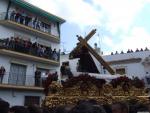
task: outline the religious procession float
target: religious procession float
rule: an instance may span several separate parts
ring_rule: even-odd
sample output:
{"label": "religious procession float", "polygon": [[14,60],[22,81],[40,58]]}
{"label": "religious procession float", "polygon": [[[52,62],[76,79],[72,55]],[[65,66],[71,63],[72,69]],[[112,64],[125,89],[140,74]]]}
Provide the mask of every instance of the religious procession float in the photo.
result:
{"label": "religious procession float", "polygon": [[[148,91],[145,87],[144,81],[139,79],[140,78],[136,77],[129,78],[126,76],[119,76],[112,79],[108,81],[107,79],[101,78],[96,77],[91,75],[86,72],[84,72],[79,75],[70,77],[64,81],[62,81],[58,83],[55,75],[52,75],[47,78],[45,85],[45,90],[46,96],[43,105],[49,107],[49,108],[58,106],[63,105],[74,105],[80,100],[95,100],[100,104],[110,104],[116,101],[128,101],[132,100],[144,103],[148,103],[149,101]],[[114,71],[104,59],[92,49],[92,48],[87,42],[90,38],[91,37],[95,34],[96,30],[92,30],[84,39],[81,36],[77,36],[80,42],[78,43],[76,48],[70,53],[70,58],[80,58],[81,61],[83,66],[82,65],[83,70],[90,70],[91,73],[94,69],[92,68],[95,66],[89,63],[87,64],[86,64],[88,60],[87,61],[88,56],[89,55],[84,53],[91,53],[107,70],[111,75],[111,76],[115,76],[115,72]],[[85,54],[80,54],[83,53]]]}

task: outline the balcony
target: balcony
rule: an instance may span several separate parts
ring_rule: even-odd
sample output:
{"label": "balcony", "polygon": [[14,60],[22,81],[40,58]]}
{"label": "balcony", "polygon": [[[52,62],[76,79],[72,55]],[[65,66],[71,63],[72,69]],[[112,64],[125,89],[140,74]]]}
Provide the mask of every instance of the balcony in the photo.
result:
{"label": "balcony", "polygon": [[56,61],[51,60],[47,59],[34,56],[21,53],[9,50],[5,49],[0,49],[0,53],[4,55],[8,55],[19,58],[24,59],[30,60],[43,63],[54,65],[58,65],[60,64]]}
{"label": "balcony", "polygon": [[0,89],[14,89],[21,90],[36,91],[44,91],[44,89],[42,85],[42,78],[37,82],[39,82],[36,86],[35,83],[35,77],[31,75],[30,76],[28,75],[21,75],[23,74],[19,75],[17,72],[16,74],[10,73],[6,73],[3,78],[1,83],[0,84]]}
{"label": "balcony", "polygon": [[[35,62],[45,63],[45,64],[50,64],[50,65],[59,66],[59,53],[58,52],[56,53],[56,50],[54,54],[54,50],[52,51],[50,47],[45,47],[41,45],[40,45],[33,47],[33,44],[31,42],[28,42],[28,43],[31,43],[28,45],[27,42],[24,42],[23,44],[20,44],[20,41],[22,42],[23,40],[20,40],[20,41],[18,39],[17,40],[16,39],[15,40],[11,38],[11,39],[2,39],[0,40],[0,54],[3,54],[3,55],[9,55],[9,56],[12,56],[17,58],[20,58],[21,59],[29,60],[29,61],[35,61]],[[16,42],[18,40],[19,42]],[[25,46],[25,45],[28,45],[28,46]],[[42,50],[44,50],[43,53]],[[25,44],[25,43],[27,43]],[[29,46],[29,45],[31,45]],[[43,49],[42,49],[43,48]],[[45,49],[45,50],[44,49]]]}
{"label": "balcony", "polygon": [[0,89],[11,89],[24,90],[38,91],[43,91],[45,89],[41,87],[27,86],[21,86],[8,84],[0,84]]}
{"label": "balcony", "polygon": [[[59,36],[52,35],[50,25],[44,26],[43,26],[40,24],[37,25],[39,26],[35,25],[38,23],[36,21],[36,24],[32,24],[35,22],[31,19],[34,17],[30,17],[30,20],[27,22],[29,23],[25,22],[25,20],[22,22],[21,23],[19,19],[17,20],[15,19],[15,15],[13,18],[11,15],[12,12],[10,12],[9,11],[7,20],[5,17],[6,15],[5,11],[4,13],[1,13],[0,16],[0,24],[6,26],[11,27],[11,28],[23,31],[29,33],[38,37],[44,38],[51,41],[58,43],[60,42],[60,40]],[[44,23],[42,22],[40,21],[40,23]],[[50,27],[47,27],[48,26]]]}

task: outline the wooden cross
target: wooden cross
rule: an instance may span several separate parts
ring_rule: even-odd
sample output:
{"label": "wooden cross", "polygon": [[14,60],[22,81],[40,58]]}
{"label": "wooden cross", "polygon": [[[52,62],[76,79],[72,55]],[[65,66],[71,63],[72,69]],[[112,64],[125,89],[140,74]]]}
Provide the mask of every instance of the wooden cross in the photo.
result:
{"label": "wooden cross", "polygon": [[[87,42],[96,32],[96,29],[93,29],[85,38],[84,40]],[[76,47],[73,51],[77,51],[78,50],[82,47],[83,47],[83,44],[79,42]],[[83,38],[81,36],[77,35],[78,39],[80,37]]]}
{"label": "wooden cross", "polygon": [[73,51],[79,51],[83,46],[87,48],[89,51],[99,62],[100,63],[105,67],[110,74],[114,75],[116,73],[114,71],[104,59],[94,50],[93,49],[87,42],[96,32],[96,29],[92,30],[85,38],[82,38],[82,36],[79,36],[77,35],[79,41],[80,41],[77,46],[70,54],[72,54]]}

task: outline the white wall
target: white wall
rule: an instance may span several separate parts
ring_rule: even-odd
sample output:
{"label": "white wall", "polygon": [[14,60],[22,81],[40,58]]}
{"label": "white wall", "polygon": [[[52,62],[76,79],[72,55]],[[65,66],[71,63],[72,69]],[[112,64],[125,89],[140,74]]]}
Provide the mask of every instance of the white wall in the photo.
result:
{"label": "white wall", "polygon": [[11,89],[7,90],[2,90],[1,88],[0,93],[0,98],[4,99],[5,101],[9,102],[10,106],[19,105],[24,105],[24,100],[25,96],[40,96],[40,101],[41,103],[44,98],[44,94],[41,92],[36,92],[28,91],[24,91],[10,90]]}
{"label": "white wall", "polygon": [[128,76],[132,76],[135,75],[141,78],[145,76],[146,74],[145,68],[143,64],[142,63],[146,57],[148,57],[150,55],[150,51],[144,51],[142,52],[136,52],[123,54],[111,55],[103,56],[103,58],[107,61],[113,61],[122,60],[134,58],[141,58],[142,60],[140,62],[136,63],[131,63],[123,64],[113,65],[111,66],[115,69],[119,67],[126,67],[126,73]]}
{"label": "white wall", "polygon": [[16,6],[13,4],[12,3],[9,11],[10,11],[10,12],[17,8],[18,8],[18,11],[22,12],[20,11],[24,10],[27,15],[31,15],[30,16],[35,18],[36,17],[41,21],[42,21],[50,25],[51,25],[50,31],[51,29],[51,34],[55,36],[59,36],[57,25],[57,23],[49,20],[45,18],[39,16],[28,11],[29,10],[22,9],[20,7]]}
{"label": "white wall", "polygon": [[56,23],[51,23],[51,34],[55,36],[59,36],[57,25]]}
{"label": "white wall", "polygon": [[[139,52],[129,53],[123,54],[113,55],[101,56],[105,59],[104,60],[109,62],[112,61],[122,60],[134,58],[140,58],[142,59],[141,62],[135,63],[130,63],[114,64],[110,66],[115,69],[117,68],[124,67],[125,67],[127,76],[131,77],[132,76],[137,76],[141,78],[145,77],[146,73],[146,70],[147,72],[149,68],[150,70],[150,66],[148,67],[144,67],[144,65],[142,63],[146,56],[147,58],[150,54],[150,51],[142,51],[144,52]],[[77,68],[76,67],[77,59],[76,61],[72,60],[69,60],[70,66],[73,71]],[[68,56],[70,55],[66,54],[68,55],[61,55],[61,62],[68,61],[69,57]],[[101,70],[100,68],[100,64],[94,57],[94,62],[95,62],[98,67],[99,65],[98,69]]]}
{"label": "white wall", "polygon": [[[15,35],[13,34],[20,34],[24,36],[26,38],[31,38],[31,41],[35,42],[36,41],[47,46],[51,46],[53,50],[55,47],[57,51],[60,49],[60,45],[59,43],[55,43],[45,39],[41,37],[38,37],[28,33],[21,31],[17,29],[17,30],[2,26],[1,24],[0,26],[0,32],[1,30],[0,34],[0,38],[5,38],[10,37]],[[59,36],[57,26],[57,24],[48,20],[47,20],[44,18],[43,20],[51,24],[51,31],[52,35],[57,36]],[[2,12],[6,12],[7,10],[8,4],[8,0],[0,0],[0,15]],[[19,6],[16,6],[13,4],[12,3],[9,11],[11,11],[15,8]],[[37,16],[34,14],[29,13],[31,12],[25,11],[26,12],[31,15],[35,17]],[[19,9],[23,10],[20,8],[19,8]]]}
{"label": "white wall", "polygon": [[9,29],[8,28],[1,25],[0,26],[0,39],[6,38],[9,37],[14,36],[14,34],[13,30]]}
{"label": "white wall", "polygon": [[69,60],[69,54],[65,54],[67,55],[60,55],[60,64],[61,66],[63,61],[64,62],[69,61],[70,68],[72,72],[76,72],[77,70],[76,69],[77,63],[79,59],[78,58],[76,59]]}
{"label": "white wall", "polygon": [[8,4],[8,0],[0,0],[0,13],[8,11],[7,10]]}
{"label": "white wall", "polygon": [[150,55],[150,51],[145,51],[141,52],[137,52],[122,54],[112,55],[108,55],[102,57],[107,61],[111,61],[120,60],[134,58],[144,58]]}
{"label": "white wall", "polygon": [[53,66],[49,64],[50,65],[46,64],[40,63],[28,60],[26,60],[16,59],[16,58],[3,55],[0,55],[0,66],[3,65],[5,67],[6,71],[6,75],[4,76],[3,83],[8,83],[9,74],[10,70],[11,63],[22,64],[22,65],[26,65],[27,69],[26,74],[26,85],[30,86],[34,86],[34,75],[37,67],[45,68],[50,70],[54,70],[54,69],[59,72],[59,67],[57,66]]}
{"label": "white wall", "polygon": [[6,37],[10,38],[12,36],[16,36],[17,35],[22,36],[20,37],[26,40],[29,39],[32,41],[30,42],[37,42],[41,44],[49,47],[50,45],[52,47],[52,51],[55,47],[57,51],[59,50],[60,46],[60,44],[59,43],[55,43],[43,38],[34,36],[35,35],[28,34],[20,30],[17,30],[13,29],[3,26],[0,25],[0,32],[1,30],[0,35],[1,40],[3,38],[8,38]]}
{"label": "white wall", "polygon": [[137,76],[140,78],[143,78],[145,75],[144,67],[143,66],[141,63],[130,63],[126,64],[122,64],[116,65],[118,64],[114,65],[111,65],[111,66],[114,70],[118,68],[125,68],[126,72],[126,74],[128,77]]}
{"label": "white wall", "polygon": [[[8,83],[9,74],[10,70],[10,65],[13,61],[13,63],[17,63],[26,65],[27,69],[26,75],[27,75],[26,81],[26,85],[34,85],[34,73],[37,67],[45,68],[47,69],[59,71],[59,66],[55,66],[48,64],[40,63],[29,60],[17,59],[17,58],[5,55],[2,55],[0,52],[0,66],[2,65],[5,67],[6,71],[6,75],[4,76],[3,83]],[[51,46],[53,50],[55,47],[57,50],[58,51],[60,47],[60,45],[59,43],[55,43],[45,39],[41,37],[37,37],[33,35],[26,32],[24,32],[18,29],[14,29],[0,25],[0,37],[1,39],[9,37],[14,36],[14,34],[19,34],[24,36],[25,38],[23,39],[28,39],[30,38],[32,42],[36,42],[34,41],[40,42],[44,42],[42,43],[46,46]],[[0,93],[0,98],[1,98],[9,102],[11,106],[14,105],[24,105],[24,96],[42,96],[43,99],[44,94],[41,92],[28,91],[24,91],[8,90],[2,90],[1,88]],[[0,0],[0,15],[2,12],[6,12],[8,5],[8,0]],[[55,28],[53,25],[52,30],[52,34],[58,36],[58,31],[56,27],[58,26],[56,24]],[[10,11],[15,7],[14,5],[10,7]],[[29,13],[28,11],[27,13]]]}

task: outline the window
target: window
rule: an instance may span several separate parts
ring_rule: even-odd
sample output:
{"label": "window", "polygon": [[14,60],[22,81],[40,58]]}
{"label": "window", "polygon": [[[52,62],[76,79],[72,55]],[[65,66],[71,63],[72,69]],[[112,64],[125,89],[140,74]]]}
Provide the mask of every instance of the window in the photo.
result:
{"label": "window", "polygon": [[120,69],[116,69],[116,74],[122,74],[120,75],[126,74],[125,69],[126,68],[118,68]]}
{"label": "window", "polygon": [[16,64],[12,63],[10,69],[9,78],[9,82],[8,80],[9,84],[20,85],[25,85],[26,75],[26,66],[24,65]]}
{"label": "window", "polygon": [[24,106],[25,104],[25,106],[34,105],[40,105],[40,96],[25,96]]}

